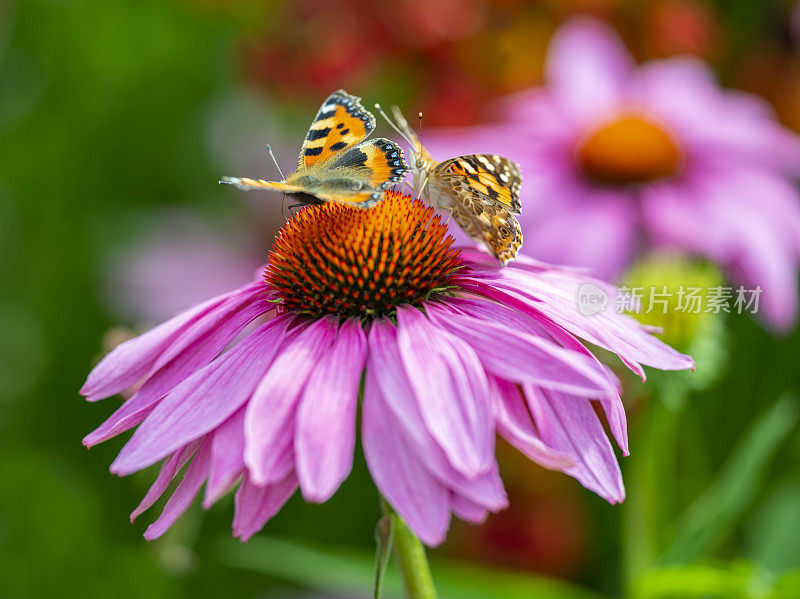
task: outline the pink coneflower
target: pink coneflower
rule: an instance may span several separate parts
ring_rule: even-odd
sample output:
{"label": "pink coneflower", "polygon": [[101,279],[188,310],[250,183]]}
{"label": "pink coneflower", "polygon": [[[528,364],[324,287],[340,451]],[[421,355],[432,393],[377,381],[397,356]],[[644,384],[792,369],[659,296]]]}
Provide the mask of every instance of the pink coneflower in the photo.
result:
{"label": "pink coneflower", "polygon": [[602,23],[582,17],[563,26],[552,39],[547,58],[544,88],[515,97],[502,124],[451,135],[426,134],[426,142],[433,155],[443,157],[474,151],[503,153],[519,162],[525,175],[521,222],[526,231],[523,252],[542,260],[590,267],[599,278],[616,279],[641,251],[654,247],[675,249],[705,258],[726,268],[733,281],[751,288],[763,287],[762,304],[769,323],[780,330],[792,327],[797,315],[797,273],[800,260],[800,198],[794,183],[800,173],[800,144],[796,136],[778,125],[765,101],[745,93],[720,90],[709,67],[697,58],[670,58],[637,66],[615,33]]}
{"label": "pink coneflower", "polygon": [[[237,484],[233,533],[245,541],[258,531],[299,486],[306,501],[325,502],[352,470],[357,414],[361,412],[361,437],[367,464],[380,493],[426,544],[435,545],[444,540],[451,513],[474,523],[507,504],[493,452],[496,431],[537,463],[566,472],[612,503],[623,500],[624,490],[615,454],[604,430],[604,419],[625,454],[626,450],[625,416],[614,376],[578,341],[579,337],[615,353],[642,377],[641,363],[664,369],[689,369],[693,362],[651,336],[633,319],[610,311],[584,317],[576,305],[577,288],[587,280],[576,273],[526,260],[504,269],[482,252],[455,249],[444,225],[432,211],[407,196],[387,192],[385,200],[369,211],[330,204],[303,209],[285,225],[260,276],[248,285],[204,303],[117,347],[92,372],[81,392],[92,402],[140,384],[135,394],[83,442],[89,447],[139,425],[110,468],[124,476],[163,460],[162,470],[132,518],[153,505],[184,466],[184,475],[158,519],[144,533],[149,540],[163,534],[188,507],[205,482],[203,506],[208,507]],[[593,280],[594,289],[612,291]]]}

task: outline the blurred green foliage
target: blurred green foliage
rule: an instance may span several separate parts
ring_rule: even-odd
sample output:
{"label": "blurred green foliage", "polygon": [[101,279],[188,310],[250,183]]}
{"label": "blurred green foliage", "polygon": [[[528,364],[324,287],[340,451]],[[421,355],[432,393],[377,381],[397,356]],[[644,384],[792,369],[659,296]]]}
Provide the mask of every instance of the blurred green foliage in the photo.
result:
{"label": "blurred green foliage", "polygon": [[[242,20],[202,2],[155,0],[30,0],[0,4],[0,278],[4,287],[0,302],[0,597],[253,597],[296,596],[299,588],[343,595],[369,596],[373,573],[373,527],[379,516],[378,502],[362,460],[337,495],[324,506],[307,506],[296,496],[251,544],[241,547],[228,539],[232,508],[228,499],[204,514],[197,505],[164,539],[148,544],[141,537],[149,514],[131,526],[126,517],[149,485],[153,472],[117,480],[106,471],[122,441],[114,440],[87,453],[80,438],[114,410],[116,399],[89,406],[76,393],[101,348],[100,339],[114,321],[101,301],[104,258],[125,239],[141,232],[142,215],[156,207],[182,207],[219,219],[240,209],[214,185],[220,172],[206,141],[210,106],[242,85],[237,40]],[[628,533],[673,539],[662,561],[647,562],[627,590],[621,572],[626,542],[620,535],[622,511],[586,493],[580,499],[590,512],[593,542],[571,582],[444,560],[452,546],[434,551],[434,569],[443,597],[528,597],[589,599],[596,596],[675,597],[800,597],[800,441],[795,424],[798,406],[789,399],[774,403],[785,391],[800,391],[800,333],[777,341],[748,317],[729,318],[727,367],[715,386],[694,393],[662,431],[671,445],[650,448],[623,461],[632,493],[637,489],[636,473],[653,465],[647,458],[663,457],[649,511],[660,514],[655,527]],[[721,23],[742,38],[742,21],[763,23],[786,11],[777,4],[732,2]],[[633,410],[631,430],[647,430],[647,410]],[[400,85],[388,73],[380,73],[375,93]],[[390,571],[385,596],[397,597],[397,582]],[[759,28],[746,42],[757,44]]]}
{"label": "blurred green foliage", "polygon": [[[263,536],[244,548],[227,539],[221,543],[220,554],[223,560],[233,566],[281,578],[321,592],[336,593],[342,596],[369,596],[372,590],[371,575],[374,565],[370,551],[338,545],[323,548],[307,542]],[[436,560],[432,564],[435,574],[437,592],[442,599],[479,599],[485,597],[508,599],[535,597],[542,599],[599,599],[600,595],[573,585],[541,576],[516,574],[470,564]],[[400,599],[403,595],[403,589],[395,572],[391,572],[385,583],[383,596],[389,599]]]}

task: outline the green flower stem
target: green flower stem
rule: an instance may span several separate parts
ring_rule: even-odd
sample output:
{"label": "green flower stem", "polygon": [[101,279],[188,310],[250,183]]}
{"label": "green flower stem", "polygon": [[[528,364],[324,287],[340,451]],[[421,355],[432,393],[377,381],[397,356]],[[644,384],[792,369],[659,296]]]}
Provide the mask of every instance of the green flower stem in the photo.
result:
{"label": "green flower stem", "polygon": [[634,587],[634,581],[652,565],[663,550],[663,534],[673,513],[674,488],[680,411],[667,408],[655,395],[650,398],[650,403],[644,416],[644,422],[640,422],[631,438],[631,453],[626,474],[628,496],[623,506],[623,568],[626,588],[629,594]]}
{"label": "green flower stem", "polygon": [[394,531],[394,550],[406,593],[407,599],[436,599],[436,593],[424,545],[408,527],[399,515],[394,512],[385,500],[381,498],[381,504],[384,514],[388,515],[393,519]]}

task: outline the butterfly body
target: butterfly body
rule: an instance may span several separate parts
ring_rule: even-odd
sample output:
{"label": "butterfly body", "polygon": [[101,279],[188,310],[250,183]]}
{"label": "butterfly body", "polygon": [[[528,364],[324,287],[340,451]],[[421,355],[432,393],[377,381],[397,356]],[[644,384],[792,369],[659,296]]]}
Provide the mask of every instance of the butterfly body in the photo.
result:
{"label": "butterfly body", "polygon": [[339,89],[325,100],[312,123],[300,152],[296,171],[281,181],[269,181],[260,179],[225,177],[221,182],[246,190],[272,190],[280,192],[302,204],[321,203],[331,201],[368,209],[382,199],[383,192],[391,185],[401,180],[408,170],[402,150],[396,143],[384,138],[366,139],[375,127],[375,117],[361,106],[359,98]]}
{"label": "butterfly body", "polygon": [[460,227],[473,240],[483,244],[504,264],[515,258],[523,239],[520,225],[514,215],[520,213],[519,191],[522,181],[519,165],[507,158],[488,154],[474,154],[455,157],[438,163],[414,134],[400,111],[395,106],[394,117],[401,132],[411,145],[410,156],[410,169],[416,194],[434,208],[449,212]]}

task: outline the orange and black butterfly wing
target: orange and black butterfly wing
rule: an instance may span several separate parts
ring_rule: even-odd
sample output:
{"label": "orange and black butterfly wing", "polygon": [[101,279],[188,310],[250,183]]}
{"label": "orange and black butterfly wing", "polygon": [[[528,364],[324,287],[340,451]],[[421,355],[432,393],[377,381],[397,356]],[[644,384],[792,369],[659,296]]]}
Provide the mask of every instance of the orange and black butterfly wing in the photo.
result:
{"label": "orange and black butterfly wing", "polygon": [[231,184],[241,189],[266,189],[316,198],[321,201],[329,201],[367,208],[381,200],[384,190],[401,179],[408,170],[400,146],[387,139],[364,140],[375,128],[375,117],[363,108],[358,97],[339,89],[327,98],[314,119],[301,149],[297,170],[280,183],[256,179],[226,177],[220,182]]}
{"label": "orange and black butterfly wing", "polygon": [[298,160],[297,171],[307,169],[320,165],[337,154],[350,148],[366,138],[375,128],[375,117],[361,105],[360,98],[349,94],[343,90],[337,90],[324,101],[312,123],[301,149]]}
{"label": "orange and black butterfly wing", "polygon": [[465,233],[474,241],[484,244],[499,261],[504,265],[515,258],[523,242],[523,236],[520,224],[514,215],[508,210],[495,203],[491,203],[476,197],[473,190],[454,182],[451,193],[461,201],[453,203],[451,210],[452,217]]}
{"label": "orange and black butterfly wing", "polygon": [[310,169],[322,171],[325,162],[365,139],[375,128],[375,117],[363,108],[358,97],[349,94],[343,90],[337,90],[324,101],[312,123],[301,149],[296,172],[289,176],[286,181],[279,182],[248,178],[224,177],[220,183],[233,185],[242,190],[273,190],[285,193],[299,193],[309,191],[307,177],[303,177],[303,171]]}
{"label": "orange and black butterfly wing", "polygon": [[324,170],[314,172],[319,178],[319,185],[312,193],[323,201],[331,201],[366,208],[370,207],[382,199],[383,191],[401,180],[409,170],[404,158],[402,149],[393,141],[383,138],[377,138],[364,141],[336,156]]}
{"label": "orange and black butterfly wing", "polygon": [[440,195],[432,201],[436,204],[450,209],[453,218],[470,238],[486,245],[503,264],[515,258],[522,244],[523,238],[520,225],[514,214],[519,214],[521,207],[518,195],[522,180],[518,165],[509,159],[494,155],[467,155],[447,160],[436,166],[430,186],[432,192]]}
{"label": "orange and black butterfly wing", "polygon": [[440,163],[435,169],[437,174],[461,176],[469,180],[471,187],[478,192],[494,201],[499,203],[513,214],[519,214],[521,209],[519,198],[519,191],[522,181],[522,177],[518,164],[511,160],[497,155],[478,154],[455,157]]}
{"label": "orange and black butterfly wing", "polygon": [[362,178],[368,185],[386,190],[390,186],[400,181],[409,170],[404,158],[403,151],[398,144],[385,138],[377,138],[364,141],[336,157],[331,164],[331,170],[338,169],[345,173]]}

